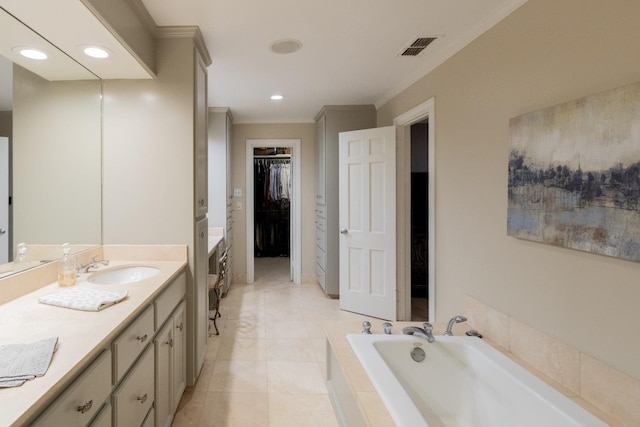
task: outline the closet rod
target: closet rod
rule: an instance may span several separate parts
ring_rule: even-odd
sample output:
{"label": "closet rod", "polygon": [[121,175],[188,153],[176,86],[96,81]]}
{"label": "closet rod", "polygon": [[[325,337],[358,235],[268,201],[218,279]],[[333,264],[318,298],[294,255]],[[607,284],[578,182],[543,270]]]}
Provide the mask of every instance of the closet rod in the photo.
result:
{"label": "closet rod", "polygon": [[290,159],[292,155],[288,154],[278,154],[276,155],[254,155],[254,159],[272,159],[270,158],[277,159]]}

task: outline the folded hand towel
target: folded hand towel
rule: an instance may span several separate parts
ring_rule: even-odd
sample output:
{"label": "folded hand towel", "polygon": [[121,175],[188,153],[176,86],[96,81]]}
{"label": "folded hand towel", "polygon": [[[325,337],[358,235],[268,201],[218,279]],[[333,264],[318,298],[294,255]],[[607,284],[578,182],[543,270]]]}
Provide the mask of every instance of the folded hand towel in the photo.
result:
{"label": "folded hand towel", "polygon": [[128,291],[116,292],[100,290],[79,286],[75,286],[39,298],[39,302],[46,304],[86,311],[98,311],[123,300],[127,295]]}
{"label": "folded hand towel", "polygon": [[56,348],[58,338],[54,337],[33,343],[5,345],[0,346],[0,388],[17,386],[21,385],[26,381],[45,374],[51,361],[53,353]]}

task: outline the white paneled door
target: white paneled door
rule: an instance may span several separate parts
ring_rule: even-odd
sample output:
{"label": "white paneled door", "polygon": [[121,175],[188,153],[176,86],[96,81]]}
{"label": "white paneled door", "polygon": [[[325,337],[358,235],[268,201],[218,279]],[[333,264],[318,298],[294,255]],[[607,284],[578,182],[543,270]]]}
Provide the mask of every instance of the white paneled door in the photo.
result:
{"label": "white paneled door", "polygon": [[389,127],[339,133],[339,216],[340,230],[331,231],[340,233],[340,309],[388,320],[396,320],[396,127]]}

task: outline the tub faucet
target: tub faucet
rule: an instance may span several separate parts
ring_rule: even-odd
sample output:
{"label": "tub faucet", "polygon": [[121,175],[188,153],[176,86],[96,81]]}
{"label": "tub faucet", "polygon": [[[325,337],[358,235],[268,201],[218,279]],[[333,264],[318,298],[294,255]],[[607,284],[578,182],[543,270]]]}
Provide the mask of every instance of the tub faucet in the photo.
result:
{"label": "tub faucet", "polygon": [[78,274],[87,273],[95,269],[100,265],[108,266],[109,264],[109,260],[99,260],[95,259],[98,257],[93,257],[91,262],[85,265],[81,264],[79,268],[78,269]]}
{"label": "tub faucet", "polygon": [[457,315],[452,318],[451,318],[449,322],[446,330],[444,334],[446,336],[453,336],[452,328],[454,324],[463,322],[468,321],[466,317],[459,315]]}
{"label": "tub faucet", "polygon": [[421,336],[426,339],[430,343],[434,343],[435,339],[432,333],[434,327],[429,323],[424,323],[422,328],[415,326],[410,326],[404,327],[402,331],[404,335],[414,335]]}

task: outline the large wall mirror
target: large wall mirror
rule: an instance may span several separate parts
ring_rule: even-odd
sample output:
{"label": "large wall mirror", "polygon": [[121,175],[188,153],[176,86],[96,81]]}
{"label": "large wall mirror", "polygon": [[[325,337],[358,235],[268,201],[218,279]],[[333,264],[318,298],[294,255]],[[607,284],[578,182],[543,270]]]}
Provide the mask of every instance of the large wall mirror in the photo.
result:
{"label": "large wall mirror", "polygon": [[[62,243],[68,242],[80,249],[101,244],[101,184],[102,168],[101,147],[102,81],[61,51],[0,8],[0,277],[11,273],[17,244],[24,243],[35,250],[30,253],[32,265],[59,257]],[[37,60],[20,57],[18,47],[37,47],[47,52],[48,60]]]}

